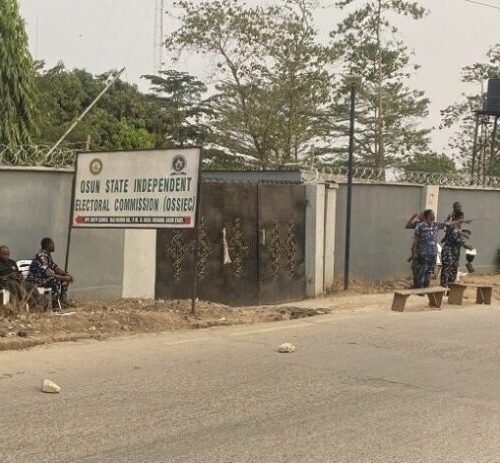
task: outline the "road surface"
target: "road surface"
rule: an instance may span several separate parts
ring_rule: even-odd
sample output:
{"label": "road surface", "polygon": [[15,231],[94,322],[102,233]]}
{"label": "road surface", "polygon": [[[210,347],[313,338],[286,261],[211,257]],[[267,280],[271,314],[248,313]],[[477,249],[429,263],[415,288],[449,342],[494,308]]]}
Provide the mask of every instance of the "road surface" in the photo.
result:
{"label": "road surface", "polygon": [[[392,463],[416,462],[457,463],[500,462],[500,307],[449,308],[445,310],[403,313],[378,310],[340,312],[310,319],[278,323],[134,337],[98,342],[78,342],[34,348],[28,351],[0,353],[0,462],[5,463],[111,463],[239,463],[248,462],[283,463],[359,463],[363,462]],[[60,396],[40,393],[41,379],[49,377],[64,388]],[[292,342],[298,347],[294,354],[278,354],[275,349],[281,342]]]}

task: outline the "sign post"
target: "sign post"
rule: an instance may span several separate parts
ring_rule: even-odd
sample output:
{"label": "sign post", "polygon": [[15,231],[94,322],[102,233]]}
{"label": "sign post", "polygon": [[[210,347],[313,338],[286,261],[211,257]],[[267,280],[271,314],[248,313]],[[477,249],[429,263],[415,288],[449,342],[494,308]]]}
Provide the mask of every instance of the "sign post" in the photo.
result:
{"label": "sign post", "polygon": [[[71,232],[72,228],[107,229],[166,229],[170,228],[185,229],[194,229],[197,244],[198,229],[199,192],[201,169],[201,149],[197,147],[173,149],[101,152],[80,152],[77,156],[76,169],[72,199],[70,225],[67,254],[69,257],[69,246],[71,242]],[[196,257],[195,255],[193,290],[193,313],[196,295]]]}

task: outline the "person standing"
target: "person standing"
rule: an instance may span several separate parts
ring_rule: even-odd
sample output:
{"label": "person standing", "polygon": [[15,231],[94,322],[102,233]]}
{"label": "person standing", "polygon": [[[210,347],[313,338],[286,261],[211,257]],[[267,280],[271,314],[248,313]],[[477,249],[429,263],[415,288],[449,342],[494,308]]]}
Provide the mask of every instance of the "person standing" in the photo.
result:
{"label": "person standing", "polygon": [[[413,280],[412,287],[414,288],[418,288],[417,277],[417,273],[418,267],[416,259],[414,258],[413,245],[412,241],[412,246],[410,254],[410,257],[407,261],[411,263],[412,279]],[[424,220],[423,216],[423,212],[416,212],[408,219],[405,225],[405,229],[415,229],[418,224]]]}
{"label": "person standing", "polygon": [[69,284],[73,282],[73,278],[70,274],[63,270],[56,264],[52,258],[52,253],[56,251],[54,241],[50,238],[43,238],[41,242],[41,248],[32,261],[27,279],[28,281],[32,282],[41,287],[52,289],[53,301],[53,308],[59,308],[59,303],[65,306],[71,306],[67,300],[67,292]]}
{"label": "person standing", "polygon": [[[458,220],[459,217],[464,217],[464,213],[462,209],[462,206],[460,202],[457,201],[453,203],[452,208],[452,212],[447,216],[446,221],[446,222],[450,222]],[[441,242],[444,245],[450,236],[452,232],[454,227],[452,226],[446,226],[445,229],[445,235]]]}
{"label": "person standing", "polygon": [[[446,240],[443,245],[442,254],[441,286],[446,287],[451,283],[455,282],[457,278],[461,248],[463,247],[470,250],[474,247],[466,243],[466,239],[470,238],[470,233],[461,230],[461,223],[458,223],[450,228]],[[456,220],[464,219],[464,214],[460,212],[455,215]]]}
{"label": "person standing", "polygon": [[461,215],[463,219],[464,215],[464,214],[461,203],[457,201],[453,203],[452,207],[452,211],[448,216],[446,220],[446,222],[455,221],[453,220],[458,220],[458,216]]}

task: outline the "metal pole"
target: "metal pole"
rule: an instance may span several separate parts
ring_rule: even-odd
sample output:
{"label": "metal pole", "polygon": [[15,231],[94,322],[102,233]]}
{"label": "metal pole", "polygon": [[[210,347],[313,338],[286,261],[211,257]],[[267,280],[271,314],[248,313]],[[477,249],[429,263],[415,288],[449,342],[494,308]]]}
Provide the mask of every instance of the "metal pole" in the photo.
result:
{"label": "metal pole", "polygon": [[70,252],[72,236],[73,221],[74,211],[75,193],[76,179],[76,174],[78,170],[78,156],[77,154],[75,165],[75,170],[73,174],[72,184],[71,199],[69,219],[68,228],[68,234],[66,246],[66,250],[65,263],[64,269],[67,273],[69,268]]}
{"label": "metal pole", "polygon": [[479,126],[480,116],[479,112],[476,112],[475,130],[474,133],[473,150],[472,154],[471,173],[471,185],[475,184],[474,183],[475,167],[476,163],[477,151],[477,142],[479,130]]}
{"label": "metal pole", "polygon": [[349,288],[350,253],[351,223],[352,195],[353,165],[354,137],[355,112],[356,92],[356,84],[352,82],[351,87],[350,102],[351,106],[350,111],[349,147],[348,166],[347,200],[346,222],[345,241],[345,251],[344,274],[344,291]]}
{"label": "metal pole", "polygon": [[494,125],[492,133],[491,143],[490,154],[489,164],[488,171],[488,176],[491,176],[492,174],[494,164],[495,152],[495,142],[498,124],[498,120],[500,116],[496,116],[494,121]]}
{"label": "metal pole", "polygon": [[[194,271],[193,278],[192,291],[191,304],[191,315],[195,316],[196,312],[196,304],[198,289],[198,270],[199,248],[199,222],[198,224],[199,216],[199,211],[196,214],[196,226],[194,229],[195,236],[194,241],[194,258],[193,273]],[[199,196],[198,199],[199,202]]]}
{"label": "metal pole", "polygon": [[101,98],[111,87],[118,79],[125,70],[124,66],[114,77],[85,110],[73,123],[63,135],[48,152],[47,157],[51,155],[54,151],[64,140],[73,130],[78,124],[85,116],[95,105]]}
{"label": "metal pole", "polygon": [[201,181],[202,177],[201,175],[203,152],[204,151],[200,150],[200,155],[198,171],[198,176],[197,195],[195,215],[195,224],[194,231],[195,235],[194,240],[194,254],[193,277],[192,286],[191,309],[191,315],[195,316],[196,312],[196,302],[198,295],[198,270],[199,248],[199,237],[201,214]]}

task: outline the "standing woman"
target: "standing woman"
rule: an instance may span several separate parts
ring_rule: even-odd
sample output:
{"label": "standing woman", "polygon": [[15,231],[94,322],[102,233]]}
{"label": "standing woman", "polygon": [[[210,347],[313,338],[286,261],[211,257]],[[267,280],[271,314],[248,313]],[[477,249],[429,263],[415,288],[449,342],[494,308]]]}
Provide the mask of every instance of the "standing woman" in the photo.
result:
{"label": "standing woman", "polygon": [[417,288],[424,288],[429,287],[431,276],[435,268],[437,257],[437,240],[438,232],[446,227],[448,223],[435,221],[435,215],[433,210],[429,209],[424,211],[423,216],[423,221],[417,225],[415,229],[414,242],[412,249],[412,255],[413,259],[416,263],[415,272],[415,283]]}
{"label": "standing woman", "polygon": [[[472,245],[466,243],[465,240],[469,238],[470,234],[461,230],[461,223],[459,223],[447,230],[447,236],[442,249],[442,261],[441,282],[441,286],[446,287],[451,283],[455,282],[457,277],[461,248],[463,247],[467,249],[473,249]],[[456,214],[455,218],[462,221],[465,215],[461,212]]]}

